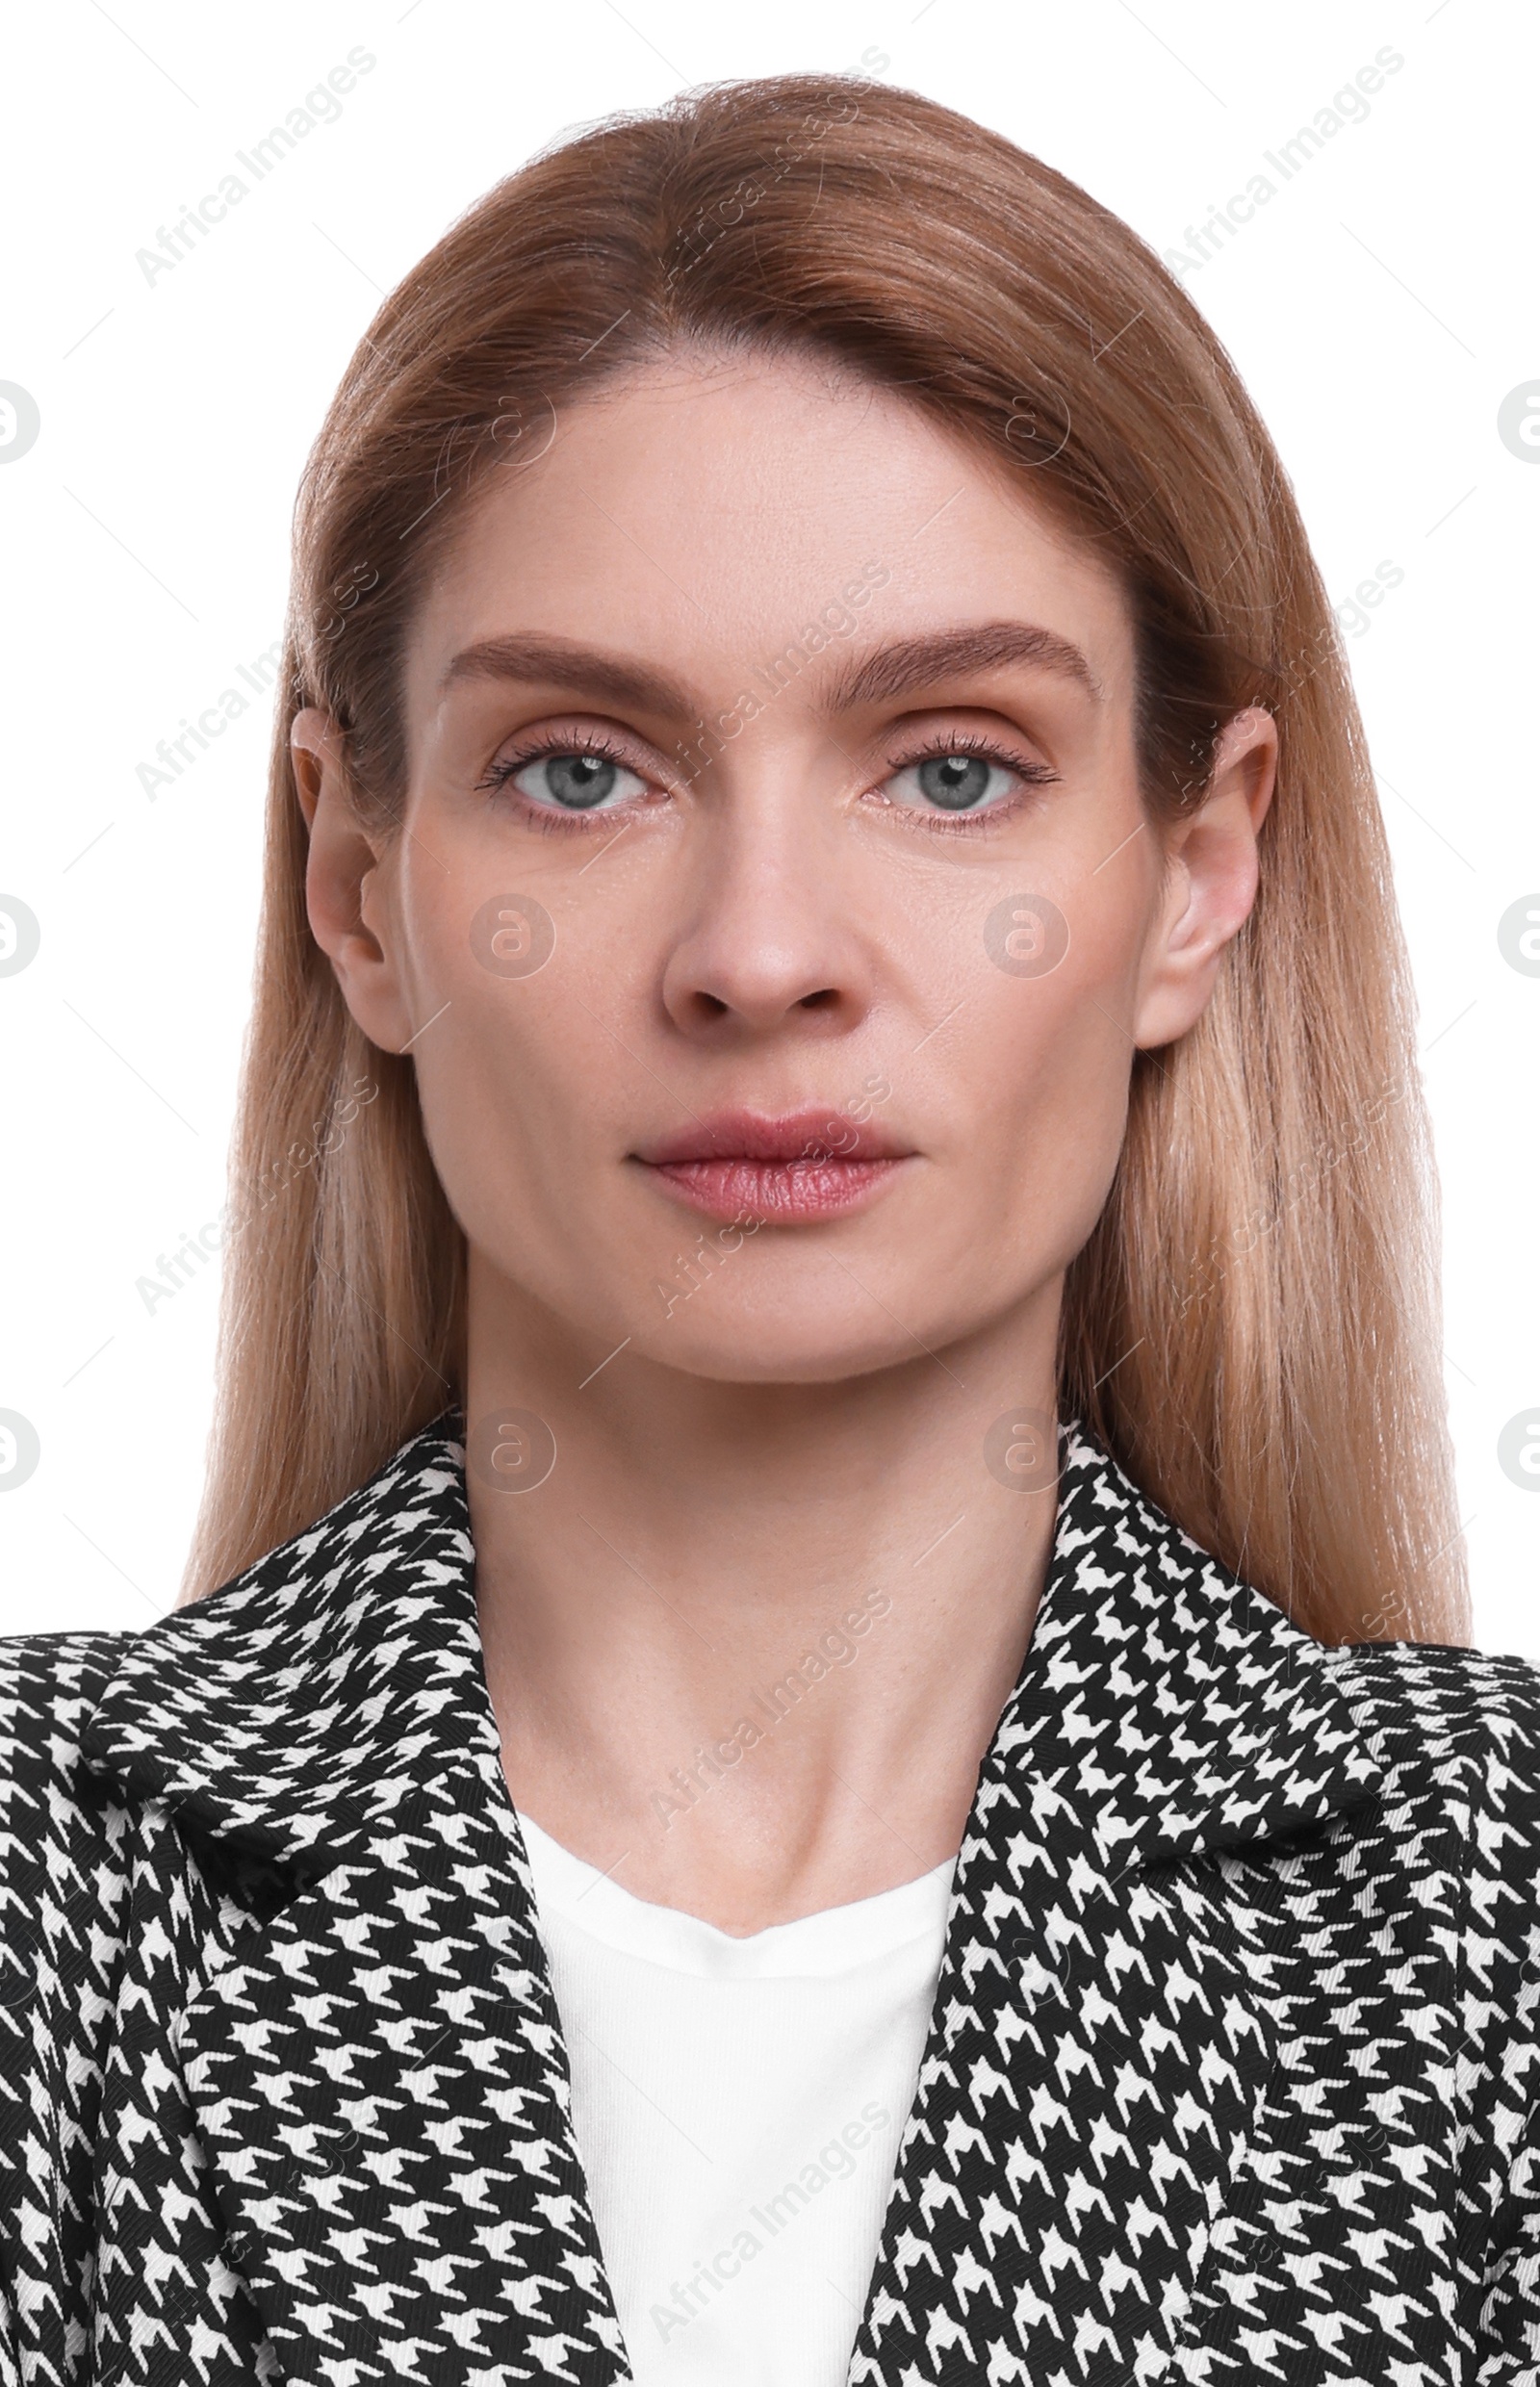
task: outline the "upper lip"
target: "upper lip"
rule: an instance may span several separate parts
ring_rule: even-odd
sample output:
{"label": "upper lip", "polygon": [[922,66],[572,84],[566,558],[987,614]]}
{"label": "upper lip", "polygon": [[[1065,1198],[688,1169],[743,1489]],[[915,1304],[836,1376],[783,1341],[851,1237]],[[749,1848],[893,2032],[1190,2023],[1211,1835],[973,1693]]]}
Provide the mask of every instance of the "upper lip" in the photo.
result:
{"label": "upper lip", "polygon": [[639,1146],[633,1156],[655,1167],[702,1161],[743,1159],[763,1162],[786,1162],[798,1159],[853,1162],[909,1155],[913,1149],[871,1124],[860,1123],[834,1106],[812,1107],[774,1117],[744,1109],[719,1112]]}

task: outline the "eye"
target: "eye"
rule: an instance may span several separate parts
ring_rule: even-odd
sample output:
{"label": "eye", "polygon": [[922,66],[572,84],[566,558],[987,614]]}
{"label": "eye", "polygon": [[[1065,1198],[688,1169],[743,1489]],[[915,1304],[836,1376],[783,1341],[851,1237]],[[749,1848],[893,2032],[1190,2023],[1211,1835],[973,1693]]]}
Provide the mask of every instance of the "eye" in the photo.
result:
{"label": "eye", "polygon": [[1045,765],[1007,754],[983,739],[961,733],[945,739],[896,768],[880,791],[886,800],[903,808],[955,815],[998,811],[1010,806],[1025,787],[1046,783],[1058,776]]}
{"label": "eye", "polygon": [[602,741],[527,749],[499,757],[490,767],[482,783],[497,790],[511,788],[537,809],[576,815],[611,809],[647,792],[647,783]]}

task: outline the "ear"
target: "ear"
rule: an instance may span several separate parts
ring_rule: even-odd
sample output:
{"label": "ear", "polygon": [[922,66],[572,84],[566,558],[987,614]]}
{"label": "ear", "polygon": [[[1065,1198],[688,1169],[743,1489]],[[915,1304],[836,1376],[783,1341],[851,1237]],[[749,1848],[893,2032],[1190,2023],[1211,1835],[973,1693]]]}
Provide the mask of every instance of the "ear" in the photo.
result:
{"label": "ear", "polygon": [[308,919],[318,942],[327,954],[352,1017],[374,1044],[392,1053],[404,1050],[411,1035],[402,982],[404,945],[399,923],[395,858],[400,842],[367,829],[354,805],[343,734],[329,714],[312,706],[297,713],[289,735],[296,795],[310,834],[305,886]]}
{"label": "ear", "polygon": [[1225,948],[1251,911],[1258,885],[1258,834],[1274,791],[1278,747],[1277,724],[1266,709],[1250,706],[1226,723],[1218,739],[1207,792],[1200,806],[1165,834],[1167,863],[1157,916],[1147,939],[1135,1012],[1135,1045],[1153,1050],[1181,1037],[1197,1019],[1212,994]]}

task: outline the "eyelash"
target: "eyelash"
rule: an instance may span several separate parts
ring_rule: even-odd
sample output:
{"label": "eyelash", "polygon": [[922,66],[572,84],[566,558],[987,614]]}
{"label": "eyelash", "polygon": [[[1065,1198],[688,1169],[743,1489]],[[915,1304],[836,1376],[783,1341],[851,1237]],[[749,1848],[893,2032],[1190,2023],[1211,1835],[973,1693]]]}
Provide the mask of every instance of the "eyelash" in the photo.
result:
{"label": "eyelash", "polygon": [[[938,733],[916,749],[886,758],[888,773],[913,768],[930,758],[960,754],[973,755],[1007,771],[1025,783],[1023,793],[1009,797],[983,813],[926,812],[917,808],[889,803],[888,809],[915,826],[944,834],[979,834],[980,825],[1014,815],[1029,791],[1058,783],[1059,775],[1044,763],[1024,760],[980,732]],[[580,732],[569,737],[542,739],[493,760],[477,785],[485,791],[503,793],[526,763],[555,756],[583,755],[612,761],[643,778],[649,776],[618,746],[603,735]],[[524,800],[525,815],[544,833],[584,833],[610,814],[566,812]]]}
{"label": "eyelash", "polygon": [[[478,783],[478,788],[500,794],[508,790],[518,772],[531,761],[557,756],[582,755],[609,760],[646,777],[619,747],[602,735],[580,732],[569,737],[540,739],[511,754],[496,757]],[[552,807],[537,806],[515,791],[526,820],[544,833],[567,834],[587,832],[596,819],[612,817],[577,811],[565,813]]]}
{"label": "eyelash", "polygon": [[1021,791],[979,813],[923,811],[918,808],[889,804],[888,809],[928,832],[938,830],[942,834],[982,834],[985,827],[1015,815],[1031,792],[1058,782],[1059,775],[1044,763],[1024,760],[983,733],[966,732],[958,733],[939,732],[917,749],[888,759],[888,772],[913,768],[930,757],[969,754],[1004,769],[1025,783]]}

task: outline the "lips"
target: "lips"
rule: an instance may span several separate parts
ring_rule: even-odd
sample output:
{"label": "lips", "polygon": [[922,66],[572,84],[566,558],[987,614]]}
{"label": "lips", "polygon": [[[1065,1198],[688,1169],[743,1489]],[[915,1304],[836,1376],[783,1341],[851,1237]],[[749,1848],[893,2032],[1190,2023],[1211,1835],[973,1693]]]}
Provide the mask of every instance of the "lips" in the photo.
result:
{"label": "lips", "polygon": [[740,1109],[703,1118],[641,1147],[633,1157],[674,1194],[701,1212],[742,1221],[783,1222],[827,1217],[859,1207],[915,1156],[912,1150],[870,1123],[858,1123],[836,1109],[809,1108],[776,1118]]}

